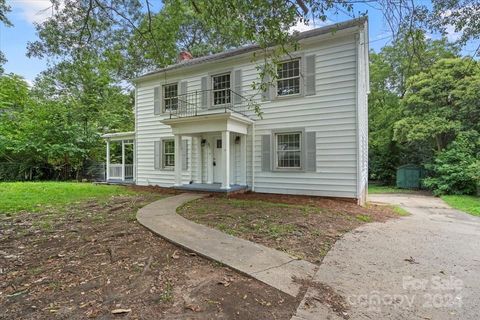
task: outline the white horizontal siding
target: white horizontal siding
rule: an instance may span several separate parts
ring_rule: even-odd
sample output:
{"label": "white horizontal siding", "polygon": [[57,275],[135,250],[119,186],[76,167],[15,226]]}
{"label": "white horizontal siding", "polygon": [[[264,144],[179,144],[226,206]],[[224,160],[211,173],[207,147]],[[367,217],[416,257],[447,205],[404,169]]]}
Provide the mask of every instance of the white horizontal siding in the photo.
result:
{"label": "white horizontal siding", "polygon": [[[356,106],[357,92],[357,48],[354,35],[349,35],[319,42],[304,49],[304,55],[315,54],[316,80],[316,95],[312,96],[282,99],[260,103],[264,118],[255,120],[255,141],[252,142],[252,131],[250,127],[247,139],[247,184],[252,185],[252,166],[255,171],[255,191],[260,192],[300,194],[357,198],[357,162],[358,158],[357,145],[357,110]],[[227,68],[242,69],[242,95],[260,102],[260,95],[252,89],[251,82],[259,80],[256,64],[245,59],[239,59],[237,64],[231,62],[210,64],[203,68],[199,67],[183,76],[167,77],[160,75],[158,79],[139,83],[137,95],[137,159],[138,175],[137,180],[139,184],[156,184],[166,186],[174,185],[174,171],[161,171],[153,169],[153,141],[172,134],[170,128],[159,122],[168,115],[153,116],[153,88],[161,84],[179,81],[187,81],[187,91],[200,90],[201,77]],[[261,172],[261,135],[269,134],[274,130],[303,127],[305,132],[316,131],[317,172]],[[232,181],[239,181],[240,164],[238,147],[233,145],[232,161],[233,173]],[[191,171],[197,165],[190,163],[188,172],[183,172],[184,184],[192,178]],[[198,162],[199,155],[192,154],[189,159]],[[252,160],[252,151],[256,154]]]}

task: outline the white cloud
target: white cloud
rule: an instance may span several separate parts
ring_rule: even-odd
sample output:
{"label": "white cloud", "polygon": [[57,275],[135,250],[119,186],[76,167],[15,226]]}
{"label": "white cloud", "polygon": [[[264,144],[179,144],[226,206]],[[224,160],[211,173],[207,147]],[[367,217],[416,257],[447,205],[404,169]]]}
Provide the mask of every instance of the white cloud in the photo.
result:
{"label": "white cloud", "polygon": [[52,4],[50,0],[13,0],[10,4],[13,10],[18,12],[23,19],[30,23],[34,23],[35,22],[40,23],[44,21],[49,18],[52,14]]}
{"label": "white cloud", "polygon": [[25,79],[27,78],[24,79],[28,86],[31,88],[34,86],[34,81],[33,81],[29,79]]}
{"label": "white cloud", "polygon": [[455,31],[455,27],[453,25],[449,25],[445,27],[446,34],[446,38],[447,36],[448,41],[453,42],[459,40],[462,35],[462,31],[458,31],[458,32]]}
{"label": "white cloud", "polygon": [[324,21],[316,20],[310,20],[307,24],[301,21],[297,21],[297,23],[289,29],[289,32],[292,33],[296,31],[298,32],[302,32],[310,30],[321,27],[327,25],[332,24],[333,22],[329,20]]}

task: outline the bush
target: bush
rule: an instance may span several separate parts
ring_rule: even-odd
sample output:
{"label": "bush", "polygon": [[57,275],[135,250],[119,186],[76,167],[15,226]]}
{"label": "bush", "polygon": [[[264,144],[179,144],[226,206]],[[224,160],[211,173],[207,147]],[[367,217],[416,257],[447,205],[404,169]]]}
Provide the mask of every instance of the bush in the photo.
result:
{"label": "bush", "polygon": [[463,132],[451,143],[449,147],[438,154],[435,158],[434,163],[426,167],[433,172],[433,177],[426,178],[424,181],[426,187],[431,188],[435,195],[450,194],[476,194],[480,185],[480,162],[479,158],[480,152],[480,135],[476,132]]}

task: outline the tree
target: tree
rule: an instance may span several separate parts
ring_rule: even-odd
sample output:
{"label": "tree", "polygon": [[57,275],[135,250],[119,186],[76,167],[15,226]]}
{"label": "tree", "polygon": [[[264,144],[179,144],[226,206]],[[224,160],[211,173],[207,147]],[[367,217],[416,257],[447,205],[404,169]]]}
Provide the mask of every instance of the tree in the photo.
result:
{"label": "tree", "polygon": [[408,82],[407,91],[403,101],[404,111],[404,117],[395,124],[394,138],[398,141],[404,143],[423,143],[429,146],[433,152],[440,152],[452,142],[460,131],[474,130],[480,133],[480,71],[478,67],[478,63],[470,58],[441,59],[428,70],[411,77]]}
{"label": "tree", "polygon": [[[464,44],[471,40],[480,38],[480,2],[477,0],[432,0],[433,8],[430,17],[430,22],[433,27],[439,30],[445,35],[452,26],[455,32],[461,32],[459,42]],[[480,46],[476,50],[475,54],[478,54]]]}
{"label": "tree", "polygon": [[[184,50],[188,51],[195,57],[220,52],[230,48],[237,47],[245,43],[243,37],[223,37],[202,21],[197,18],[194,11],[191,6],[180,0],[168,0],[164,2],[162,10],[156,14],[150,13],[144,16],[140,25],[137,33],[133,33],[129,47],[132,48],[143,48],[140,50],[131,50],[132,58],[138,61],[143,61],[144,69],[158,68],[175,63],[178,56],[178,52]],[[150,42],[155,42],[154,46],[150,45]]]}
{"label": "tree", "polygon": [[406,91],[406,83],[409,78],[423,71],[427,71],[438,59],[456,57],[459,49],[445,39],[435,40],[427,39],[424,32],[420,30],[407,30],[401,32],[403,36],[384,48],[378,53],[370,52],[370,72],[371,92],[369,96],[369,148],[370,178],[387,183],[393,183],[395,179],[396,169],[400,164],[409,163],[422,163],[430,161],[432,155],[430,151],[425,149],[424,145],[417,143],[404,144],[394,140],[394,125],[404,117],[402,99]]}
{"label": "tree", "polygon": [[88,159],[99,160],[104,157],[103,141],[98,137],[102,133],[117,131],[128,131],[133,130],[134,121],[133,114],[133,94],[113,82],[113,72],[107,61],[99,61],[96,57],[89,54],[84,54],[71,62],[65,61],[42,73],[35,83],[32,94],[35,98],[45,104],[56,103],[67,106],[71,116],[71,122],[82,129],[77,132],[76,141],[79,147],[84,151],[82,161],[83,165]]}
{"label": "tree", "polygon": [[36,80],[34,86],[30,91],[24,80],[17,76],[9,75],[0,78],[0,96],[6,98],[1,100],[0,107],[0,179],[22,179],[25,172],[29,178],[57,178],[66,179],[79,177],[79,173],[84,169],[90,161],[101,161],[104,156],[104,143],[100,138],[100,133],[114,131],[128,131],[133,129],[133,95],[117,85],[112,84],[111,67],[104,61],[98,61],[96,57],[84,54],[73,62],[64,61],[44,72]]}

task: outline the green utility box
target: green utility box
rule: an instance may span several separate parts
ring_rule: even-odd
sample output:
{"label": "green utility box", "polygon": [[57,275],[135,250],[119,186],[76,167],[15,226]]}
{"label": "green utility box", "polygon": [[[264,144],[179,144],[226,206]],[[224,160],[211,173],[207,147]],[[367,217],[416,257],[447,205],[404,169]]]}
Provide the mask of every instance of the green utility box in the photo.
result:
{"label": "green utility box", "polygon": [[398,188],[411,189],[422,189],[422,181],[425,175],[425,171],[423,167],[416,165],[411,164],[407,164],[397,168],[396,179],[396,185]]}

